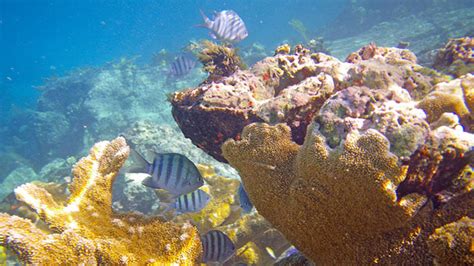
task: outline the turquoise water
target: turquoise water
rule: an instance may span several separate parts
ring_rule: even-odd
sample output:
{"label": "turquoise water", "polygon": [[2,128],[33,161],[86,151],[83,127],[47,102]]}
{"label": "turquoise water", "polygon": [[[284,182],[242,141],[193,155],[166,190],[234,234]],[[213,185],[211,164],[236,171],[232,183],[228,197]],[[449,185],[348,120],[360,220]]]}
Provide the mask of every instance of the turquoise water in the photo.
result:
{"label": "turquoise water", "polygon": [[39,93],[32,87],[42,85],[42,80],[51,76],[59,76],[77,67],[97,66],[121,57],[141,56],[140,60],[146,62],[151,54],[162,49],[177,51],[191,39],[209,38],[206,31],[192,26],[202,23],[199,8],[211,15],[212,10],[235,9],[244,19],[250,32],[249,37],[240,45],[244,46],[256,41],[271,47],[285,39],[298,37],[288,24],[289,20],[297,17],[313,29],[320,27],[339,13],[345,1],[255,1],[251,3],[247,1],[152,1],[145,0],[131,1],[87,1],[60,0],[56,1],[38,0],[1,0],[0,5],[0,28],[1,40],[0,44],[1,58],[0,66],[2,94],[2,114],[8,113],[10,105],[32,108]]}

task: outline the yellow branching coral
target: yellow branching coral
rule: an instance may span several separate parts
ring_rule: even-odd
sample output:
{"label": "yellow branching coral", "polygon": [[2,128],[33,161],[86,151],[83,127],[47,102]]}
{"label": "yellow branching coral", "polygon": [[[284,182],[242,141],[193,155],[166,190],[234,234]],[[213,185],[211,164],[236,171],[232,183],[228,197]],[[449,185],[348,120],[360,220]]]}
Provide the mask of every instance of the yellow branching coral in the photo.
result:
{"label": "yellow branching coral", "polygon": [[114,213],[111,207],[112,199],[112,185],[119,171],[129,154],[129,148],[123,138],[118,138],[110,142],[105,141],[95,144],[89,155],[78,162],[73,169],[73,180],[70,186],[71,195],[65,205],[58,201],[45,189],[31,183],[22,185],[15,190],[17,198],[26,203],[48,224],[54,233],[47,232],[37,227],[29,220],[6,214],[0,214],[0,242],[15,251],[23,262],[30,264],[55,265],[60,264],[109,264],[116,265],[135,264],[139,265],[150,264],[194,264],[201,251],[201,245],[197,230],[189,224],[181,226],[164,222],[158,218],[148,217],[134,213],[122,214]]}
{"label": "yellow branching coral", "polygon": [[291,133],[288,126],[281,124],[274,126],[254,123],[244,128],[241,141],[228,140],[222,147],[225,158],[238,170],[252,200],[258,211],[280,231],[284,234],[287,239],[317,264],[369,263],[378,262],[397,262],[396,254],[403,249],[409,250],[413,247],[412,243],[420,233],[420,228],[413,226],[404,227],[425,201],[424,197],[412,194],[397,202],[396,186],[403,180],[404,174],[397,162],[397,157],[390,153],[388,140],[374,129],[362,135],[351,131],[344,144],[334,149],[328,148],[322,135],[313,133],[314,125],[309,128],[304,144],[300,146],[291,141]]}
{"label": "yellow branching coral", "polygon": [[270,248],[276,252],[276,254],[280,254],[290,246],[282,234],[273,228],[271,224],[256,212],[254,212],[242,216],[241,218],[232,224],[220,227],[218,228],[229,236],[235,244],[238,249],[234,258],[232,258],[232,262],[237,263],[244,263],[250,265],[268,265],[273,264],[274,260],[265,249]]}
{"label": "yellow branching coral", "polygon": [[191,220],[195,226],[199,229],[200,233],[203,234],[212,229],[225,223],[231,223],[240,217],[240,207],[236,198],[238,187],[240,183],[237,179],[228,178],[218,175],[214,172],[213,168],[205,165],[198,165],[198,168],[207,184],[203,187],[201,189],[210,194],[211,198],[210,202],[200,211],[195,213],[187,213],[177,216],[174,221],[179,222],[183,222]]}

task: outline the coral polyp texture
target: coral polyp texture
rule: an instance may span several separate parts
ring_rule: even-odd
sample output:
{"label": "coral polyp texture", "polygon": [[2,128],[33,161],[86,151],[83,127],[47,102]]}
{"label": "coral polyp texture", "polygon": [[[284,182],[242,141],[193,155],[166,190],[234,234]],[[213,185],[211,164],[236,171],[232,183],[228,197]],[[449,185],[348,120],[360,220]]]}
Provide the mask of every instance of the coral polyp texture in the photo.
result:
{"label": "coral polyp texture", "polygon": [[112,185],[121,167],[129,155],[129,148],[123,138],[120,137],[110,142],[104,141],[94,145],[88,156],[80,160],[73,168],[73,179],[69,188],[71,194],[65,204],[57,200],[45,189],[32,183],[24,184],[15,190],[16,197],[27,204],[38,213],[41,219],[49,225],[49,230],[40,229],[30,220],[4,213],[0,214],[0,243],[14,250],[24,263],[48,265],[67,264],[109,264],[118,265],[135,264],[139,265],[148,264],[194,264],[201,251],[201,245],[197,230],[190,224],[178,225],[164,221],[155,217],[149,217],[136,213],[115,213],[112,209]]}
{"label": "coral polyp texture", "polygon": [[402,197],[397,197],[397,188],[404,179],[407,170],[399,165],[398,158],[389,151],[389,141],[378,131],[371,129],[362,134],[357,131],[350,132],[342,144],[330,149],[315,123],[309,128],[304,144],[300,146],[291,140],[291,129],[283,124],[274,126],[258,123],[247,126],[244,130],[240,141],[230,140],[223,145],[223,154],[230,164],[237,168],[257,210],[283,234],[295,246],[318,265],[349,263],[392,263],[411,262],[424,263],[433,262],[433,255],[426,243],[434,229],[465,216],[473,217],[474,193],[469,190],[437,209],[433,209],[427,197],[421,193],[411,193]]}
{"label": "coral polyp texture", "polygon": [[[408,50],[393,48],[378,47],[373,43],[348,56],[347,62],[342,62],[335,58],[322,53],[314,53],[299,45],[291,49],[287,44],[277,49],[274,56],[263,59],[247,70],[237,69],[233,74],[210,83],[205,82],[196,88],[174,93],[171,98],[173,116],[186,137],[191,139],[193,143],[218,160],[226,162],[221,153],[221,145],[228,139],[239,140],[241,131],[246,125],[256,122],[263,122],[269,124],[285,123],[291,128],[292,138],[297,144],[302,144],[309,124],[328,98],[336,92],[352,86],[376,88],[387,91],[384,98],[391,98],[390,94],[399,87],[405,88],[402,94],[391,100],[396,101],[400,99],[406,102],[424,97],[435,83],[446,80],[445,76],[416,64],[416,56]],[[426,131],[426,123],[402,130],[412,131],[421,130],[416,137],[420,138]],[[383,112],[404,112],[404,110],[390,110],[390,103]],[[408,115],[416,121],[418,115],[415,111]]]}
{"label": "coral polyp texture", "polygon": [[[443,262],[447,258],[454,258],[454,264],[470,263],[466,248],[443,247],[443,240],[430,240],[444,227],[465,217],[474,218],[474,178],[472,174],[474,137],[472,133],[473,83],[471,73],[455,79],[417,64],[417,57],[407,49],[379,47],[372,43],[347,56],[345,63],[323,53],[313,53],[299,45],[292,49],[288,46],[280,46],[273,56],[258,62],[248,70],[238,70],[234,74],[219,81],[176,93],[172,96],[173,115],[184,134],[199,147],[221,161],[226,161],[238,170],[247,191],[258,212],[283,234],[288,241],[317,264],[373,264],[426,263]],[[459,247],[465,247],[464,234],[450,234]],[[473,229],[471,222],[462,225],[468,232]]]}

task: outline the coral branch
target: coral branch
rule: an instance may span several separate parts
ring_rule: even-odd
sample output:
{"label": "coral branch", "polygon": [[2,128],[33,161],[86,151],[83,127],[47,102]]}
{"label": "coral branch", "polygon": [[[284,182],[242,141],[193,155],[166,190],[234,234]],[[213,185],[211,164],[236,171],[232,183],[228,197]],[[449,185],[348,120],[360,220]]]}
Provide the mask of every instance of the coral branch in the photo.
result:
{"label": "coral branch", "polygon": [[29,220],[0,213],[0,241],[15,251],[23,262],[35,264],[129,264],[167,264],[172,263],[193,264],[199,255],[201,247],[197,230],[189,224],[182,226],[166,223],[156,218],[131,213],[125,214],[114,213],[111,208],[112,196],[112,185],[120,168],[128,157],[129,149],[122,137],[109,142],[98,142],[91,150],[89,155],[78,162],[73,169],[74,178],[70,187],[71,195],[65,206],[57,202],[48,191],[31,183],[20,186],[15,191],[17,198],[26,203],[40,215],[56,233],[47,232],[39,229]]}

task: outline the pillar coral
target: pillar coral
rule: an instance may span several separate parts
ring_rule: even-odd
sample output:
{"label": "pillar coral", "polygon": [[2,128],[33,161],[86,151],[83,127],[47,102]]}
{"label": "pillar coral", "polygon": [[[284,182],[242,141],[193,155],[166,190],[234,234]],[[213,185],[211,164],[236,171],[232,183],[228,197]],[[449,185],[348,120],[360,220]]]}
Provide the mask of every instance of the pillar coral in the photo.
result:
{"label": "pillar coral", "polygon": [[111,209],[112,197],[112,185],[121,167],[129,155],[129,148],[123,138],[119,137],[111,142],[105,141],[95,144],[91,150],[89,155],[78,162],[73,169],[73,180],[69,188],[71,193],[66,205],[59,202],[45,189],[30,183],[22,185],[15,190],[17,198],[32,207],[49,226],[52,231],[45,231],[35,226],[30,220],[2,213],[0,215],[0,243],[7,246],[17,253],[23,263],[49,265],[66,264],[70,265],[81,264],[109,264],[116,265],[135,264],[139,265],[150,264],[194,264],[201,251],[201,245],[197,230],[189,224],[179,225],[165,222],[156,217],[149,217],[136,213],[118,214]]}
{"label": "pillar coral", "polygon": [[338,265],[356,262],[360,264],[385,263],[433,263],[433,257],[426,243],[429,236],[436,228],[468,214],[472,217],[473,192],[463,195],[463,201],[455,200],[438,210],[430,209],[425,197],[414,193],[397,200],[396,191],[397,187],[404,178],[405,172],[398,162],[398,158],[389,152],[389,142],[384,136],[375,130],[370,129],[361,135],[356,131],[350,132],[342,144],[332,149],[327,146],[324,138],[312,124],[308,130],[304,144],[300,146],[292,141],[289,127],[283,124],[273,126],[257,123],[245,127],[240,141],[230,140],[223,145],[223,154],[230,164],[238,170],[249,195],[260,214],[275,226],[296,247],[318,265]]}

